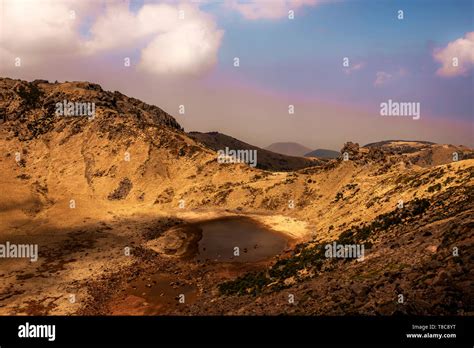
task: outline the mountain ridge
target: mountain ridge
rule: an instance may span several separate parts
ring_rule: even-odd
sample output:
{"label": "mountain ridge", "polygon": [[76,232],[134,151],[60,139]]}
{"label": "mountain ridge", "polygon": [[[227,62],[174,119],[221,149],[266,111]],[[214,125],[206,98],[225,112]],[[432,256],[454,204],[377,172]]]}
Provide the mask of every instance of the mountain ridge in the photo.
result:
{"label": "mountain ridge", "polygon": [[301,157],[289,156],[277,153],[254,146],[227,135],[217,132],[209,132],[205,133],[197,132],[188,132],[188,135],[197,141],[205,144],[215,151],[222,150],[226,147],[236,150],[257,150],[258,158],[257,168],[273,171],[290,171],[297,170],[321,164],[321,161],[315,160],[309,160]]}
{"label": "mountain ridge", "polygon": [[[6,260],[2,273],[7,281],[0,283],[0,314],[61,314],[110,314],[117,305],[115,299],[132,279],[152,277],[157,268],[175,281],[196,287],[198,301],[187,306],[162,308],[160,314],[249,314],[262,312],[272,314],[341,314],[348,307],[348,313],[373,315],[470,313],[470,284],[465,277],[470,271],[473,205],[474,152],[469,148],[443,144],[423,145],[399,143],[362,147],[352,142],[345,143],[340,153],[348,152],[348,159],[339,158],[320,162],[314,166],[286,172],[264,170],[239,163],[218,163],[215,150],[188,135],[172,117],[157,107],[143,105],[136,99],[105,91],[93,84],[74,83],[54,84],[22,82],[0,79],[0,149],[0,168],[4,178],[0,183],[0,242],[38,244],[41,258],[33,264],[20,259]],[[246,216],[292,239],[287,251],[257,266],[262,278],[247,274],[246,268],[229,270],[226,266],[167,257],[148,248],[162,234],[194,222],[232,216]],[[337,240],[367,243],[367,254],[364,261],[331,263],[320,259],[315,247]],[[94,118],[57,116],[53,107],[65,97],[72,102],[97,102]],[[125,310],[145,315],[147,307],[135,297],[127,300]],[[280,301],[286,291],[294,291],[302,306],[290,309]],[[397,288],[409,299],[407,307],[396,307]],[[78,302],[60,301],[71,291],[77,294]],[[222,283],[238,292],[220,293]],[[451,255],[455,245],[460,249],[460,260]],[[254,295],[255,285],[266,284]],[[452,153],[457,151],[459,159],[454,160]]]}
{"label": "mountain ridge", "polygon": [[305,154],[304,156],[307,157],[312,157],[323,158],[332,159],[336,158],[340,156],[340,153],[337,151],[326,149],[317,149],[315,150],[314,150]]}

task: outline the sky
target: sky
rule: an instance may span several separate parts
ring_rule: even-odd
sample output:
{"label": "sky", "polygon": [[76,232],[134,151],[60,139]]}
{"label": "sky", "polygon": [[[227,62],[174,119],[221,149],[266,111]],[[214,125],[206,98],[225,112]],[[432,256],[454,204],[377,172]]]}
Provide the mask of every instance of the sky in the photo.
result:
{"label": "sky", "polygon": [[[148,1],[96,0],[0,0],[0,76],[30,80],[41,79],[64,81],[85,80],[101,84],[104,89],[116,90],[160,107],[176,118],[186,131],[218,131],[263,148],[274,142],[297,142],[312,148],[340,149],[347,140],[362,144],[389,139],[425,140],[474,147],[474,20],[474,0],[296,0]],[[414,103],[420,106],[420,117],[381,116],[381,104],[390,101],[397,103]],[[184,114],[179,113],[180,105],[184,106]]]}

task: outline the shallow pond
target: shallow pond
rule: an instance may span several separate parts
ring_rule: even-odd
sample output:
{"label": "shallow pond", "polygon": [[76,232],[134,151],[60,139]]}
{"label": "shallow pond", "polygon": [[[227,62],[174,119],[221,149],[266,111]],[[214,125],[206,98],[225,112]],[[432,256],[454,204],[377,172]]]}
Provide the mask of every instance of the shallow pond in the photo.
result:
{"label": "shallow pond", "polygon": [[[179,229],[170,229],[169,240],[173,243],[180,240],[190,240],[190,243],[185,243],[189,248],[185,258],[170,259],[170,268],[165,271],[173,271],[173,263],[180,262],[210,261],[206,265],[217,272],[223,268],[229,271],[239,271],[240,267],[260,267],[258,262],[269,259],[279,254],[287,247],[290,240],[284,235],[268,228],[252,219],[244,217],[228,217],[218,219],[201,221],[185,225]],[[188,281],[181,280],[179,276],[165,272],[161,269],[142,276],[132,281],[114,298],[110,302],[110,315],[157,315],[173,311],[173,308],[194,303],[199,297],[198,285],[199,279]],[[180,302],[181,296],[185,301]]]}
{"label": "shallow pond", "polygon": [[287,237],[282,234],[269,229],[256,221],[249,218],[241,217],[230,217],[225,218],[200,222],[195,224],[201,229],[202,236],[198,244],[196,259],[201,261],[205,260],[223,262],[254,262],[263,260],[279,254],[286,248],[289,241]]}

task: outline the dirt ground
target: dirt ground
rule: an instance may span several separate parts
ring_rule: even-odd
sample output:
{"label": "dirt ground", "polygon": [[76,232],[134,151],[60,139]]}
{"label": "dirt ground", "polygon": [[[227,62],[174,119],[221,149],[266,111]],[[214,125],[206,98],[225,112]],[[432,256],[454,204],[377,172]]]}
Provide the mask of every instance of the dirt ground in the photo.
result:
{"label": "dirt ground", "polygon": [[[181,288],[174,286],[176,291],[167,284],[177,282],[192,288],[187,304],[198,297],[200,293],[211,290],[214,284],[239,275],[251,270],[262,268],[271,261],[240,265],[232,264],[197,264],[196,262],[163,257],[144,247],[146,241],[152,237],[156,237],[169,227],[187,223],[239,215],[228,211],[200,211],[184,210],[171,217],[166,212],[145,212],[142,208],[139,212],[129,212],[128,218],[119,210],[120,217],[110,212],[107,220],[93,223],[94,216],[78,221],[72,215],[67,221],[68,225],[52,228],[46,223],[32,223],[20,226],[29,232],[27,237],[19,235],[2,236],[11,242],[21,244],[23,240],[31,244],[38,244],[40,257],[37,262],[21,259],[0,260],[3,266],[0,275],[4,280],[0,289],[0,314],[5,315],[51,315],[83,313],[88,314],[145,314],[149,313],[160,314],[173,313],[174,304],[164,303],[153,310],[143,305],[144,300],[140,296],[127,294],[129,283],[137,279],[147,279],[160,273],[161,277],[170,281],[159,284],[167,294],[166,299]],[[304,222],[282,216],[268,216],[260,214],[253,214],[249,217],[269,227],[273,230],[287,235],[289,239],[288,250],[296,243],[310,237],[310,231]],[[122,296],[124,292],[130,297]],[[58,211],[53,212],[58,217]]]}

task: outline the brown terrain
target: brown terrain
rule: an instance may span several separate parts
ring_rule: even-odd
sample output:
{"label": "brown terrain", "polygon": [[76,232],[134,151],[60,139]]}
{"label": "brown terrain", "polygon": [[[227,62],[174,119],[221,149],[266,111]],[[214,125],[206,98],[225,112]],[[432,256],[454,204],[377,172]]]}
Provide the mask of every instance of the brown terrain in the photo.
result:
{"label": "brown terrain", "polygon": [[[278,167],[269,160],[267,169],[253,168],[241,163],[219,164],[216,159],[217,142],[212,146],[195,135],[186,133],[173,117],[160,109],[119,93],[105,91],[98,85],[86,82],[49,83],[39,80],[31,82],[1,78],[0,83],[0,166],[2,174],[0,202],[0,243],[37,244],[39,249],[38,262],[22,258],[0,258],[0,314],[135,315],[256,315],[263,314],[334,315],[361,314],[368,315],[417,314],[440,315],[473,315],[473,200],[474,152],[467,147],[424,142],[392,140],[363,146],[348,141],[340,151],[349,153],[349,160],[311,160],[299,169]],[[335,241],[342,244],[365,244],[364,259],[331,259],[324,256],[324,245]],[[55,115],[55,104],[63,101],[95,103],[95,118]],[[239,247],[240,255],[235,255],[235,247]]]}
{"label": "brown terrain", "polygon": [[258,154],[257,168],[272,171],[293,171],[313,166],[320,165],[323,163],[322,159],[300,157],[296,156],[290,156],[266,150],[246,143],[234,138],[218,132],[210,132],[206,133],[194,132],[189,132],[188,136],[216,151],[226,148],[238,150],[256,150]]}

